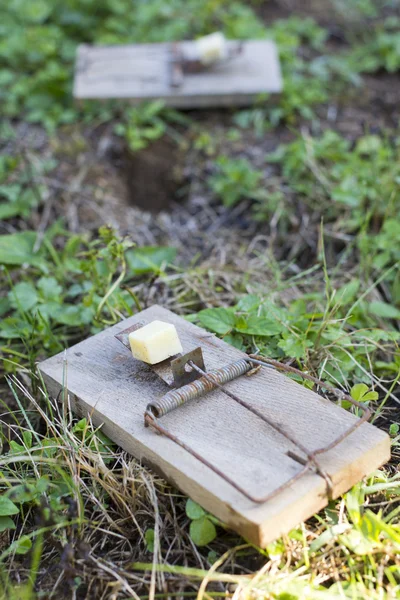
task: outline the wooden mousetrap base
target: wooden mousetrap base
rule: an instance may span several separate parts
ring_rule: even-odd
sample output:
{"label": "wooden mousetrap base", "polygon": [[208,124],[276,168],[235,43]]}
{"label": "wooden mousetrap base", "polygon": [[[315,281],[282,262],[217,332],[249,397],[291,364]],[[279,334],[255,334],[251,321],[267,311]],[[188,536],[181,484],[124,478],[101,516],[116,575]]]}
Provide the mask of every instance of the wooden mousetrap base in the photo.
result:
{"label": "wooden mousetrap base", "polygon": [[[166,105],[178,108],[190,108],[218,106],[237,106],[251,104],[261,93],[279,93],[282,89],[282,81],[277,50],[275,44],[268,40],[252,40],[241,43],[241,53],[229,60],[213,65],[200,72],[184,74],[178,86],[171,84],[171,73],[174,49],[177,45],[167,43],[96,47],[80,44],[77,54],[74,87],[74,98],[79,99],[129,99],[134,102],[159,99],[163,100]],[[179,48],[187,54],[193,53],[194,41],[179,42]],[[231,47],[238,42],[229,41],[227,47]]]}
{"label": "wooden mousetrap base", "polygon": [[[130,453],[161,474],[174,485],[251,542],[263,546],[314,514],[328,504],[326,479],[311,469],[263,504],[253,502],[194,456],[165,436],[159,435],[150,427],[145,428],[143,416],[147,405],[167,392],[170,373],[167,365],[154,369],[136,360],[114,336],[134,324],[158,319],[175,325],[185,352],[201,346],[207,371],[222,367],[247,355],[160,306],[154,306],[68,349],[65,355],[61,353],[41,363],[39,367],[50,394],[57,396],[65,383],[73,408],[80,417],[90,414],[96,426],[103,424],[103,432]],[[257,498],[272,493],[304,469],[298,448],[275,430],[218,389],[185,404],[159,419],[160,423],[228,477]],[[242,376],[227,384],[226,388],[239,396],[282,427],[311,452],[327,445],[335,440],[355,423],[357,417],[273,369],[265,368],[250,376]],[[332,497],[337,497],[390,458],[390,439],[385,433],[369,423],[364,423],[332,449],[318,456],[318,462],[329,475],[332,483]]]}

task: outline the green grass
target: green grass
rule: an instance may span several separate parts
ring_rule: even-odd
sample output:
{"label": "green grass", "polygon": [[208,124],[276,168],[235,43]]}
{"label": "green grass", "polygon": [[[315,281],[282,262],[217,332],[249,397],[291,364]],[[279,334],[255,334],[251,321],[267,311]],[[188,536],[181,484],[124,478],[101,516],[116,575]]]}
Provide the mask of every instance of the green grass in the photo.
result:
{"label": "green grass", "polygon": [[[0,599],[33,600],[44,598],[182,598],[369,599],[396,598],[400,593],[399,426],[400,333],[399,136],[397,129],[380,127],[355,135],[326,117],[329,107],[356,107],[369,88],[365,74],[379,81],[400,69],[398,25],[393,1],[383,11],[368,0],[330,3],[342,39],[337,47],[327,28],[303,15],[273,21],[256,16],[262,5],[221,0],[135,0],[11,0],[0,7],[0,102],[3,118],[0,128],[0,263],[2,283],[0,298],[1,393],[0,518]],[[345,390],[373,410],[373,422],[388,431],[392,439],[392,461],[309,520],[265,548],[253,547],[122,451],[86,418],[78,420],[68,405],[49,396],[36,370],[36,363],[156,302],[161,303],[248,353],[259,352],[294,365]],[[253,107],[218,116],[219,121],[167,110],[158,102],[132,108],[121,103],[74,105],[71,96],[74,54],[79,42],[105,44],[182,39],[219,29],[232,38],[271,37],[278,43],[285,85],[281,97],[261,98]],[[67,209],[79,197],[97,201],[104,189],[114,195],[108,165],[92,148],[105,133],[138,153],[166,135],[174,139],[187,158],[183,169],[191,174],[188,186],[203,203],[173,208],[169,218],[143,218],[126,205],[119,221],[122,232],[134,213],[134,236],[121,234],[106,223],[97,231],[87,216],[77,228]],[[386,105],[379,116],[395,122],[394,108]]]}

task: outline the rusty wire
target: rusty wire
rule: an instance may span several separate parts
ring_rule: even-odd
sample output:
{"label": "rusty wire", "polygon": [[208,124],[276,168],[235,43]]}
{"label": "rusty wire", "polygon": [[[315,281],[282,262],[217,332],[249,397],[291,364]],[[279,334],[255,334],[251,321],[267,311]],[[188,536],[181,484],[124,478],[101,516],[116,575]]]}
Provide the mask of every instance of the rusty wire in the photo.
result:
{"label": "rusty wire", "polygon": [[330,477],[321,467],[316,460],[312,453],[311,453],[299,442],[279,425],[264,415],[258,410],[235,394],[225,388],[220,384],[215,381],[215,377],[213,373],[206,373],[192,362],[190,366],[203,375],[203,377],[207,379],[232,399],[264,421],[296,446],[301,451],[307,456],[307,463],[313,463],[318,474],[322,476],[326,483],[328,496],[331,496],[332,484]]}
{"label": "rusty wire", "polygon": [[159,424],[156,420],[154,416],[146,411],[144,417],[146,427],[151,427],[156,430],[159,434],[163,435],[184,449],[203,464],[210,469],[252,502],[259,504],[263,503],[271,499],[286,488],[291,483],[295,482],[309,470],[309,465],[307,462],[304,466],[298,473],[287,482],[285,482],[266,496],[262,498],[256,497],[249,493],[232,479],[212,463],[198,453],[179,438],[173,434],[167,429]]}
{"label": "rusty wire", "polygon": [[[267,495],[261,498],[251,495],[234,480],[228,476],[167,429],[156,422],[157,411],[149,411],[156,403],[151,403],[145,413],[145,425],[151,427],[180,446],[254,503],[264,503],[276,496],[309,471],[310,467],[314,467],[316,473],[325,480],[328,499],[332,497],[332,483],[329,474],[324,471],[316,459],[316,455],[329,451],[346,438],[363,423],[367,421],[371,413],[369,409],[362,404],[354,400],[346,393],[312,376],[292,367],[262,356],[251,355],[240,361],[265,367],[271,367],[297,375],[333,392],[338,398],[346,400],[363,411],[362,417],[345,432],[328,445],[311,452],[289,434],[279,425],[275,423],[255,408],[225,388],[223,384],[234,379],[236,377],[229,377],[232,365],[228,365],[220,369],[207,373],[191,361],[188,365],[202,375],[196,382],[201,382],[200,387],[203,394],[217,387],[224,393],[271,426],[303,452],[308,457],[306,462],[292,452],[289,455],[303,465],[303,469],[287,481]],[[171,410],[182,403],[175,397]],[[223,371],[227,379],[222,382],[223,378],[218,376],[219,371]],[[200,396],[194,392],[185,401]],[[179,395],[179,389],[167,394],[175,393]],[[248,367],[244,372],[250,371]],[[184,387],[194,386],[190,384]]]}
{"label": "rusty wire", "polygon": [[353,399],[350,395],[335,387],[315,377],[288,365],[283,364],[278,361],[261,356],[255,355],[249,355],[249,359],[255,364],[259,364],[262,366],[265,364],[272,366],[277,369],[290,373],[292,373],[310,381],[321,387],[326,389],[333,393],[338,399],[347,401],[362,411],[362,417],[357,420],[352,426],[330,444],[313,452],[314,455],[329,451],[346,438],[365,422],[369,420],[371,413],[370,409],[361,403]]}

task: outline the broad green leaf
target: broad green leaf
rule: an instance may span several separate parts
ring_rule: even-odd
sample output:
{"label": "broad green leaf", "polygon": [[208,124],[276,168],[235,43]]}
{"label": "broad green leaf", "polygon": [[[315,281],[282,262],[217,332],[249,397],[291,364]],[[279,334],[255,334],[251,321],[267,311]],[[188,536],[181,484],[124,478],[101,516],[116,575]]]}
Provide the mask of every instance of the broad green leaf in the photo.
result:
{"label": "broad green leaf", "polygon": [[53,277],[43,277],[38,280],[37,286],[40,291],[43,297],[47,300],[57,300],[60,296],[62,292],[62,286],[58,284],[57,280]]}
{"label": "broad green leaf", "polygon": [[263,336],[274,336],[282,332],[283,326],[279,322],[268,319],[264,317],[260,317],[255,315],[252,315],[247,318],[242,316],[240,320],[236,322],[235,329],[241,333],[244,333],[248,335]]}
{"label": "broad green leaf", "polygon": [[399,432],[400,428],[400,425],[397,423],[391,423],[390,427],[389,428],[389,434],[394,437],[395,435],[396,437]]}
{"label": "broad green leaf", "polygon": [[89,307],[84,307],[81,305],[76,306],[64,304],[65,305],[59,305],[59,308],[53,312],[52,316],[54,320],[61,324],[78,327],[82,325],[90,323],[92,321],[94,314],[93,308]]}
{"label": "broad green leaf", "polygon": [[25,338],[29,336],[31,332],[31,328],[28,322],[24,320],[16,317],[9,317],[0,321],[0,337],[10,339],[16,339]]}
{"label": "broad green leaf", "polygon": [[38,496],[38,492],[35,486],[31,484],[26,483],[22,483],[13,487],[8,493],[8,495],[13,502],[19,504],[28,503],[26,502],[31,502]]}
{"label": "broad green leaf", "polygon": [[393,306],[389,304],[382,301],[375,301],[368,304],[368,308],[371,313],[379,317],[393,319],[400,319],[400,310]]}
{"label": "broad green leaf", "polygon": [[32,432],[28,430],[24,431],[23,432],[22,436],[23,438],[25,446],[29,449],[32,445]]}
{"label": "broad green leaf", "polygon": [[13,10],[17,13],[19,18],[24,21],[34,23],[43,23],[50,14],[53,9],[52,3],[45,0],[31,0],[27,3],[23,0],[15,0],[12,4]]}
{"label": "broad green leaf", "polygon": [[363,383],[362,383],[354,385],[351,389],[351,396],[354,400],[359,401],[364,395],[364,394],[368,392],[368,386]]}
{"label": "broad green leaf", "polygon": [[7,297],[4,297],[0,298],[0,317],[7,313],[10,308],[10,303],[8,298]]}
{"label": "broad green leaf", "polygon": [[10,452],[13,454],[25,454],[26,452],[26,450],[24,446],[18,443],[14,440],[11,440],[10,443]]}
{"label": "broad green leaf", "polygon": [[255,311],[258,307],[262,301],[261,301],[260,297],[254,294],[249,294],[241,298],[236,306],[236,311],[250,312]]}
{"label": "broad green leaf", "polygon": [[51,439],[44,439],[41,444],[42,445],[32,448],[32,451],[36,451],[40,454],[48,458],[51,458],[57,455],[60,442],[59,440],[50,438]]}
{"label": "broad green leaf", "polygon": [[16,528],[15,524],[12,519],[8,516],[0,516],[0,533],[8,529],[14,529]]}
{"label": "broad green leaf", "polygon": [[22,537],[13,544],[14,550],[14,552],[19,555],[23,555],[27,553],[31,550],[32,546],[32,543],[30,539],[26,536],[20,536]]}
{"label": "broad green leaf", "polygon": [[[21,193],[22,189],[20,185],[16,184],[10,184],[8,185],[0,185],[0,198],[1,200],[5,199],[11,203],[16,203]],[[0,205],[0,210],[4,206]]]}
{"label": "broad green leaf", "polygon": [[358,279],[354,279],[346,284],[336,292],[335,300],[342,305],[346,305],[354,300],[359,289],[360,285],[360,281]]}
{"label": "broad green leaf", "polygon": [[231,334],[229,334],[223,337],[225,342],[242,351],[245,351],[246,348],[243,342],[243,336],[239,334],[235,333]]}
{"label": "broad green leaf", "polygon": [[158,273],[163,266],[163,265],[167,266],[173,263],[176,257],[177,250],[173,247],[151,246],[147,246],[128,250],[125,255],[128,268],[128,273],[131,274],[139,275],[147,273]]}
{"label": "broad green leaf", "polygon": [[209,519],[206,515],[200,518],[193,520],[190,525],[190,536],[193,542],[198,546],[204,546],[212,542],[216,538],[217,534],[215,526]]}
{"label": "broad green leaf", "polygon": [[361,383],[353,386],[350,392],[351,396],[354,400],[363,402],[370,400],[377,400],[379,397],[378,393],[374,391],[369,391],[368,385]]}
{"label": "broad green leaf", "polygon": [[34,231],[24,231],[0,236],[0,264],[9,265],[21,265],[25,264],[42,267],[46,264],[40,252],[34,253],[34,246],[36,241],[37,235]]}
{"label": "broad green leaf", "polygon": [[206,515],[206,511],[197,503],[190,499],[188,499],[186,503],[186,514],[189,518],[193,520],[198,519]]}
{"label": "broad green leaf", "polygon": [[0,219],[3,220],[11,218],[17,216],[21,214],[21,206],[17,203],[3,203],[5,204],[0,204]]}
{"label": "broad green leaf", "polygon": [[12,515],[20,513],[19,512],[19,510],[17,506],[8,498],[3,495],[3,496],[0,497],[0,516],[8,516]]}
{"label": "broad green leaf", "polygon": [[295,358],[303,358],[305,354],[307,348],[312,346],[314,344],[309,340],[305,339],[294,336],[292,336],[285,339],[283,339],[278,343],[278,347],[282,349],[286,355]]}
{"label": "broad green leaf", "polygon": [[21,311],[26,312],[33,308],[37,304],[38,300],[38,296],[35,288],[30,282],[21,281],[14,286],[10,291],[8,295],[10,302],[11,306],[16,309]]}
{"label": "broad green leaf", "polygon": [[360,154],[371,154],[377,152],[382,146],[382,142],[381,138],[377,135],[368,135],[360,138],[357,143],[356,147],[356,151]]}
{"label": "broad green leaf", "polygon": [[214,332],[223,335],[227,334],[234,328],[236,319],[235,317],[234,310],[220,307],[221,308],[211,308],[202,310],[197,314],[201,325]]}
{"label": "broad green leaf", "polygon": [[81,433],[87,430],[88,429],[87,424],[87,420],[86,418],[82,418],[75,424],[72,431],[75,433]]}

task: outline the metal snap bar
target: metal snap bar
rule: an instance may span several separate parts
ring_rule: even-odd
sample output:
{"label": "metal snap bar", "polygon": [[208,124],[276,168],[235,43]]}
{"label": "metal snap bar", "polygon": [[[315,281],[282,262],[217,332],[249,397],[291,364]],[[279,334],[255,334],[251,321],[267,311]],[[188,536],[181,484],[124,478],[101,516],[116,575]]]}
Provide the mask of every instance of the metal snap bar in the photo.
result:
{"label": "metal snap bar", "polygon": [[[369,409],[360,403],[354,400],[347,394],[322,381],[295,368],[261,356],[250,355],[250,356],[208,373],[192,361],[188,361],[188,365],[202,376],[198,379],[181,388],[169,392],[160,399],[150,403],[145,411],[145,425],[150,426],[158,432],[183,448],[250,500],[256,503],[264,503],[276,496],[309,471],[313,467],[316,473],[324,479],[328,498],[332,497],[332,482],[330,476],[318,463],[316,456],[332,449],[352,433],[363,423],[367,421],[371,414]],[[307,458],[306,462],[291,451],[290,456],[302,464],[303,468],[298,473],[272,492],[261,498],[252,495],[210,462],[156,421],[160,417],[189,401],[198,398],[216,388],[220,389],[228,396],[272,427],[297,447]],[[248,372],[252,369],[252,365],[258,365],[273,368],[295,374],[331,391],[338,397],[346,400],[363,411],[363,416],[345,432],[329,444],[312,452],[308,450],[278,424],[264,415],[257,409],[223,386],[225,384]]]}

